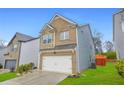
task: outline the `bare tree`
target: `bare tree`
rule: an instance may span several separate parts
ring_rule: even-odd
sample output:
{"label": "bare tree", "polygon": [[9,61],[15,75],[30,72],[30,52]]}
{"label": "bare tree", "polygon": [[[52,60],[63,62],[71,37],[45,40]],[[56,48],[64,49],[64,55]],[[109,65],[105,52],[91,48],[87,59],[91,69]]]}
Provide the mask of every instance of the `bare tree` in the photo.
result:
{"label": "bare tree", "polygon": [[103,49],[102,51],[102,37],[103,37],[102,33],[95,31],[94,31],[93,35],[94,45],[95,43],[95,48],[96,52],[102,53]]}
{"label": "bare tree", "polygon": [[110,52],[108,51],[113,51],[113,43],[110,41],[105,41],[104,43],[104,47],[106,50],[106,51]]}

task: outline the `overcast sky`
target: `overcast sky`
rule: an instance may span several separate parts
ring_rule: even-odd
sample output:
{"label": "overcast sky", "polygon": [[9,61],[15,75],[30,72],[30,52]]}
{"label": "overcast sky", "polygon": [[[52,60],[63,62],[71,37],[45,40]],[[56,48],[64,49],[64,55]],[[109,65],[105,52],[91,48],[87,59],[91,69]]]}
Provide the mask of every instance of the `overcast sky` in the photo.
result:
{"label": "overcast sky", "polygon": [[79,24],[85,24],[89,23],[91,27],[93,33],[93,31],[96,31],[101,32],[103,35],[103,40],[108,40],[112,41],[112,17],[113,13],[117,12],[120,9],[112,8],[102,8],[104,9],[97,8],[99,9],[93,8],[79,8],[71,9],[73,8],[68,9],[64,8],[55,8],[49,9],[51,8],[43,9],[45,8],[37,9],[38,8],[32,9],[26,9],[22,8],[24,9],[0,9],[0,39],[2,39],[6,41],[7,42],[9,42],[12,37],[13,37],[16,32],[18,32],[30,35],[34,37],[36,37],[38,36],[41,29],[46,23],[48,23],[51,18],[57,13],[62,15],[74,21]]}

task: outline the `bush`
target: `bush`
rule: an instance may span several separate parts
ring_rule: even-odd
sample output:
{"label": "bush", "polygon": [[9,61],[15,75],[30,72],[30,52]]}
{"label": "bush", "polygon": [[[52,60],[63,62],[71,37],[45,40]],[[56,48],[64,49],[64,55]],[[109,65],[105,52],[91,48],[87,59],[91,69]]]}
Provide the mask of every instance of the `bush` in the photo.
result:
{"label": "bush", "polygon": [[28,66],[29,70],[32,70],[34,66],[34,63],[29,63]]}
{"label": "bush", "polygon": [[116,66],[115,64],[117,71],[118,69],[119,76],[120,74],[123,78],[124,76],[124,59],[122,60],[117,61]]}
{"label": "bush", "polygon": [[21,65],[17,68],[17,73],[23,74],[24,71],[23,68],[25,66]]}
{"label": "bush", "polygon": [[116,52],[112,51],[108,52],[102,53],[104,55],[109,59],[116,59]]}
{"label": "bush", "polygon": [[23,71],[27,73],[29,69],[28,68],[28,64],[24,64],[26,65],[23,65]]}
{"label": "bush", "polygon": [[116,69],[117,67],[118,72],[123,73],[124,73],[124,59],[122,60],[118,60],[116,64]]}
{"label": "bush", "polygon": [[23,74],[25,72],[26,73],[30,70],[32,70],[32,64],[31,63],[29,64],[20,65],[17,70],[17,73]]}

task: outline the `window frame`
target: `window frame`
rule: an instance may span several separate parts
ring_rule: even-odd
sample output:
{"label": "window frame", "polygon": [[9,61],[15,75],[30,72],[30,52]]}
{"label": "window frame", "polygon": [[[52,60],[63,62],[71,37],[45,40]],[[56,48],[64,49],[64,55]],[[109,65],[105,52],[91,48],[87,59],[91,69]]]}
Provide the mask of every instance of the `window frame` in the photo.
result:
{"label": "window frame", "polygon": [[[12,44],[11,49],[12,52],[16,52],[18,48],[18,44],[16,43],[17,44]],[[15,48],[15,46],[16,46],[16,47]]]}
{"label": "window frame", "polygon": [[[69,31],[62,31],[64,32],[60,32],[60,40],[68,40],[70,37]],[[66,35],[67,35],[67,36],[66,37]]]}
{"label": "window frame", "polygon": [[[52,43],[53,38],[52,34],[45,34],[45,36],[44,34],[42,38],[43,42],[41,43],[45,44],[49,44]],[[45,41],[45,42],[44,43],[44,41]]]}

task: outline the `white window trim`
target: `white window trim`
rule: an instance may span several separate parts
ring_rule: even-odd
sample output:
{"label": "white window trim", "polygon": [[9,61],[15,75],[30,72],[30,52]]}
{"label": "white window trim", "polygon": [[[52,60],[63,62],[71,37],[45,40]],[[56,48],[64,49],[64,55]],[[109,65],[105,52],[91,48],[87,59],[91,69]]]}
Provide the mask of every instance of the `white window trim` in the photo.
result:
{"label": "white window trim", "polygon": [[[60,40],[65,40],[69,39],[69,31],[64,31],[65,32],[60,32]],[[66,37],[66,33],[68,32],[68,38]],[[61,39],[61,34],[63,34],[63,37]]]}
{"label": "white window trim", "polygon": [[[45,34],[47,35],[43,35],[43,44],[47,44],[53,43],[52,42],[53,36],[52,35],[52,34]],[[51,42],[48,42],[49,38],[49,35],[51,35],[51,38]],[[48,41],[45,43],[44,42],[44,40]],[[44,39],[44,38],[45,38],[46,39]]]}
{"label": "white window trim", "polygon": [[[14,43],[11,47],[11,51],[15,52],[16,51],[17,51],[18,46],[17,42],[15,45]],[[15,48],[15,46],[16,46],[16,47]]]}

